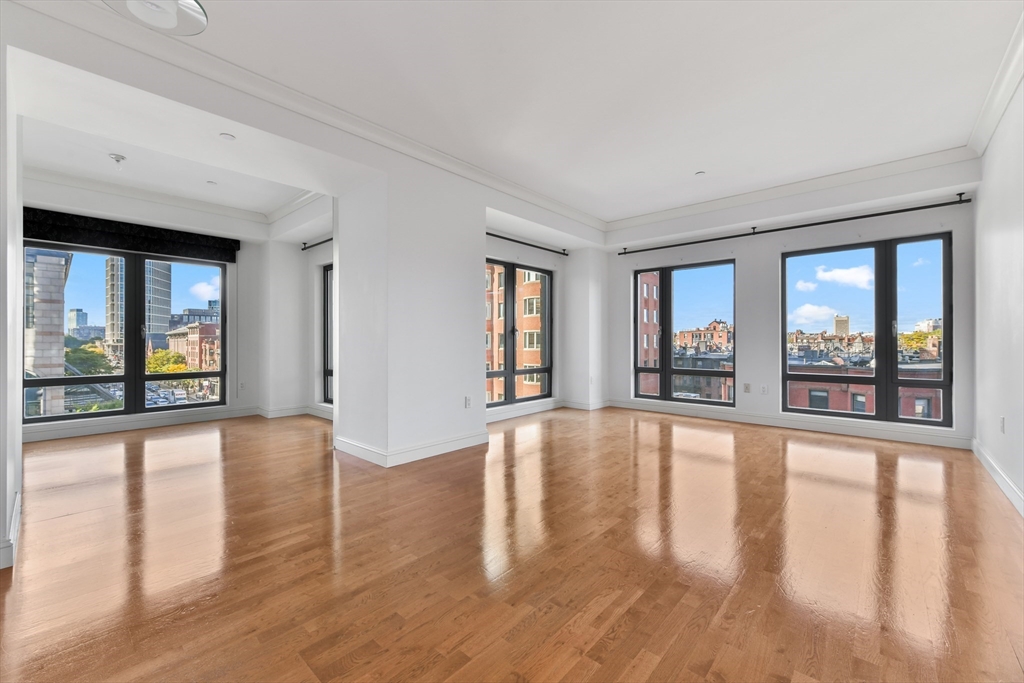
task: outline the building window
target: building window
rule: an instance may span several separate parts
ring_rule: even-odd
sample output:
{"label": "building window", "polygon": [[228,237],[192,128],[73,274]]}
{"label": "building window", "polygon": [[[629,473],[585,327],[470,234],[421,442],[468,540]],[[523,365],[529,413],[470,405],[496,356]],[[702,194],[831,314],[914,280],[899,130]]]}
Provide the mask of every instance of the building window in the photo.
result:
{"label": "building window", "polygon": [[323,399],[325,403],[333,403],[333,264],[323,265],[323,309],[322,313],[323,351],[322,361],[323,371],[322,381],[323,385]]}
{"label": "building window", "polygon": [[[952,426],[951,401],[952,394],[951,237],[949,233],[784,254],[783,311],[784,319],[784,409],[793,412],[825,412],[856,418]],[[823,403],[814,392],[824,392],[828,399]]]}
{"label": "building window", "polygon": [[24,418],[26,423],[87,417],[99,414],[128,414],[225,404],[226,359],[222,301],[226,268],[223,263],[167,258],[149,258],[140,254],[26,241],[24,251],[27,286],[24,364]]}
{"label": "building window", "polygon": [[826,390],[815,390],[809,390],[809,404],[811,408],[822,410],[829,410],[829,392]]}
{"label": "building window", "polygon": [[[488,343],[486,349],[486,390],[489,406],[547,397],[551,395],[550,379],[552,368],[551,327],[551,299],[552,273],[542,270],[488,259],[485,267],[489,275],[485,282],[492,284],[486,290],[487,311],[486,328]],[[505,282],[516,283],[514,292],[506,292]],[[489,314],[492,302],[499,315],[493,317]],[[505,317],[505,301],[513,301],[508,310],[510,314]],[[492,345],[493,334],[497,335],[497,345]],[[506,338],[515,343],[505,344]]]}
{"label": "building window", "polygon": [[[735,361],[734,348],[734,262],[726,261],[688,266],[639,271],[635,274],[637,297],[635,373],[635,397],[734,406]],[[647,291],[654,292],[656,303],[649,317],[645,303]],[[658,299],[658,288],[666,281],[670,286],[661,290],[664,295]],[[662,324],[669,328],[669,334],[663,334]]]}

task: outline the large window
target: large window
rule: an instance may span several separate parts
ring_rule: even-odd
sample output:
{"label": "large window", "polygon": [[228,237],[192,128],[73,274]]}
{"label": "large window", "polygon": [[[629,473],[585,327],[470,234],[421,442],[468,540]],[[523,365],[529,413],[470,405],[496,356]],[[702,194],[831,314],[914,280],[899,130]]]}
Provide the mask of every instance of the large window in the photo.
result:
{"label": "large window", "polygon": [[641,271],[636,272],[635,345],[635,396],[639,397],[717,405],[734,405],[735,375],[734,262],[729,261]]}
{"label": "large window", "polygon": [[785,318],[784,361],[784,409],[788,411],[838,415],[869,419],[951,426],[951,236],[946,234],[857,245],[843,248],[784,254],[783,306]]}
{"label": "large window", "polygon": [[[486,398],[488,406],[492,406],[547,397],[551,395],[552,354],[550,304],[551,298],[552,276],[548,271],[489,260],[486,264],[485,289],[487,318],[485,331],[486,347]],[[506,283],[512,283],[515,291],[507,294]],[[505,344],[506,337],[516,343]]]}
{"label": "large window", "polygon": [[142,254],[27,241],[25,246],[24,417],[27,422],[179,409],[224,403],[225,355],[222,301],[224,264],[181,259],[148,258]]}
{"label": "large window", "polygon": [[323,372],[322,378],[323,388],[323,402],[328,403],[333,403],[333,355],[332,351],[333,343],[333,264],[323,265],[323,290],[322,294],[323,306],[322,316],[323,344],[322,362]]}

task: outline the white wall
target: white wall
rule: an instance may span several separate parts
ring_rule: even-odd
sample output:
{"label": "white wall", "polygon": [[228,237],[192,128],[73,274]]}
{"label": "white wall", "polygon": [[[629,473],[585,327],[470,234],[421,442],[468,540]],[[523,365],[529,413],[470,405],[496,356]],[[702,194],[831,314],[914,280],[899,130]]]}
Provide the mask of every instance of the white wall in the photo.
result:
{"label": "white wall", "polygon": [[[1019,511],[1024,514],[1024,362],[1024,210],[1024,93],[1019,83],[983,158],[983,178],[976,202],[976,293],[977,395],[975,452]],[[1000,425],[1005,418],[1005,431]]]}
{"label": "white wall", "polygon": [[[304,342],[312,333],[312,323],[306,303],[308,295],[307,259],[297,244],[269,241],[259,245],[258,290],[260,330],[259,342],[259,413],[265,417],[278,417],[305,413],[309,404],[308,394],[311,359]],[[248,379],[239,375],[238,383]]]}
{"label": "white wall", "polygon": [[[723,419],[969,448],[974,422],[974,334],[973,330],[974,284],[973,213],[970,204],[894,216],[638,254],[612,257],[609,284],[609,394],[612,405]],[[799,415],[782,412],[781,271],[781,254],[790,251],[856,244],[860,242],[948,231],[953,233],[954,367],[953,428],[869,422],[840,417]],[[632,276],[636,269],[697,263],[728,259],[736,259],[736,407],[689,405],[633,398],[632,347]],[[768,384],[768,396],[758,394],[757,387]],[[742,384],[752,383],[752,393],[742,393]]]}

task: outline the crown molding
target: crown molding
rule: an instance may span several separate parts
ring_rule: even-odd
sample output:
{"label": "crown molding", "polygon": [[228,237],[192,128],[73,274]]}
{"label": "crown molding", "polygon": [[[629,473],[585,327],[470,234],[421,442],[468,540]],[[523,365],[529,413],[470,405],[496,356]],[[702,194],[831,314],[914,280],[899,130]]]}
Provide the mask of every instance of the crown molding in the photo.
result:
{"label": "crown molding", "polygon": [[288,215],[315,201],[324,195],[316,192],[303,190],[297,194],[292,198],[276,209],[266,214],[266,219],[268,223],[274,223]]}
{"label": "crown molding", "polygon": [[834,174],[751,192],[684,206],[644,215],[608,222],[608,233],[680,218],[738,207],[868,181],[941,166],[979,157],[975,151],[966,146]]}
{"label": "crown molding", "polygon": [[547,210],[603,231],[606,227],[606,222],[579,210],[353,114],[245,69],[177,39],[151,31],[128,20],[113,12],[98,0],[71,2],[29,2],[25,0],[10,0],[26,8],[213,81],[300,114],[330,126]]}
{"label": "crown molding", "polygon": [[1024,14],[1022,12],[1005,53],[969,139],[968,146],[980,156],[984,154],[991,139],[1024,74]]}
{"label": "crown molding", "polygon": [[[269,225],[268,217],[262,213],[229,207],[201,201],[99,181],[82,178],[48,170],[31,167],[23,167],[23,177],[28,179],[87,190],[208,213],[265,225]],[[282,215],[284,215],[301,207],[296,206]]]}

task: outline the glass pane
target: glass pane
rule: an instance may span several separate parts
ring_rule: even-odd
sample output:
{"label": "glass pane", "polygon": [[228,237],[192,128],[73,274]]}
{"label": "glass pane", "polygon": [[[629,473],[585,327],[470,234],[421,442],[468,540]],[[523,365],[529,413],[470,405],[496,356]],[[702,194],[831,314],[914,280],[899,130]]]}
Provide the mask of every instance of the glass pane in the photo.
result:
{"label": "glass pane", "polygon": [[943,420],[942,409],[942,390],[937,388],[899,387],[898,394],[899,417],[925,420],[938,421]]}
{"label": "glass pane", "polygon": [[654,271],[637,274],[637,303],[636,307],[637,323],[637,363],[639,367],[659,368],[659,344],[661,331],[658,316],[658,298],[660,279],[660,272]]}
{"label": "glass pane", "polygon": [[[504,287],[505,267],[487,262],[485,270],[485,300],[486,318],[485,325],[486,349],[485,354],[487,370],[504,370],[504,331],[505,327],[504,312]],[[489,403],[497,399],[490,398]],[[490,390],[490,379],[488,387]]]}
{"label": "glass pane", "polygon": [[638,394],[649,396],[660,396],[660,375],[656,373],[648,373],[642,372],[638,374]]}
{"label": "glass pane", "polygon": [[788,382],[788,403],[790,407],[803,408],[844,413],[858,413],[875,414],[875,386],[865,385],[813,382]]}
{"label": "glass pane", "polygon": [[528,398],[532,396],[544,395],[548,393],[549,377],[547,373],[533,373],[535,374],[519,375],[515,375],[516,387],[515,398]]}
{"label": "glass pane", "polygon": [[114,375],[123,374],[124,274],[124,258],[56,249],[27,247],[25,251],[25,291],[24,372],[26,378]]}
{"label": "glass pane", "polygon": [[488,404],[502,402],[505,400],[505,379],[502,377],[486,378],[486,400]]}
{"label": "glass pane", "polygon": [[146,260],[145,275],[146,373],[151,374],[221,370],[221,268],[217,266]]}
{"label": "glass pane", "polygon": [[[548,333],[543,312],[549,299],[549,276],[536,271],[517,269],[516,300],[516,316],[515,325],[518,331],[517,344],[515,357],[516,369],[525,369],[533,367],[543,367],[549,364],[550,346],[548,342]],[[520,384],[517,379],[517,397],[522,396],[518,391]]]}
{"label": "glass pane", "polygon": [[815,374],[873,376],[875,361],[874,341],[875,305],[875,248],[855,249],[789,257],[785,260],[785,278],[787,310],[787,347],[789,372]]}
{"label": "glass pane", "polygon": [[35,418],[78,413],[118,411],[124,408],[124,383],[104,383],[102,384],[74,385],[43,387],[30,387],[24,389],[24,417]]}
{"label": "glass pane", "polygon": [[145,407],[150,408],[171,405],[216,402],[220,400],[220,378],[194,378],[173,380],[147,381],[145,385]]}
{"label": "glass pane", "polygon": [[718,377],[672,374],[672,394],[674,398],[716,401],[731,403],[734,399],[734,379],[730,377]]}
{"label": "glass pane", "polygon": [[943,241],[938,239],[925,241],[897,244],[897,315],[898,337],[898,379],[928,379],[941,380],[943,367],[943,312],[944,308],[943,273]]}
{"label": "glass pane", "polygon": [[334,273],[333,268],[326,270],[324,298],[325,300],[325,318],[323,323],[325,332],[324,339],[325,345],[324,354],[326,370],[333,370],[333,285]]}
{"label": "glass pane", "polygon": [[678,269],[672,272],[673,367],[678,369],[693,368],[715,369],[732,371],[734,367],[734,266],[730,264],[717,265]]}

